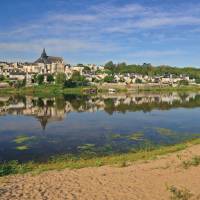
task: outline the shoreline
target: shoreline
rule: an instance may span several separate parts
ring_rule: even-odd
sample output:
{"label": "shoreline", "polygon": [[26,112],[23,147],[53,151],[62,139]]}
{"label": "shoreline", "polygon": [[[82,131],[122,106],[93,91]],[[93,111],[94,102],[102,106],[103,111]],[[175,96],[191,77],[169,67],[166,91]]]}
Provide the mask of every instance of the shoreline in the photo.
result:
{"label": "shoreline", "polygon": [[79,157],[66,155],[57,156],[45,163],[30,162],[21,164],[16,161],[12,161],[4,164],[0,164],[0,177],[7,176],[14,174],[24,174],[29,172],[34,173],[40,173],[45,171],[58,170],[62,170],[67,168],[72,169],[77,169],[91,167],[109,166],[107,165],[116,166],[126,166],[133,163],[137,161],[143,161],[148,160],[155,159],[159,156],[165,155],[183,150],[195,145],[200,145],[200,138],[197,138],[174,145],[164,146],[141,150],[137,152],[131,152],[119,154],[115,154],[106,156],[98,156],[90,158]]}
{"label": "shoreline", "polygon": [[[35,86],[19,88],[10,88],[12,87],[6,88],[0,88],[0,95],[16,95],[14,94],[23,95],[44,96],[44,97],[61,95],[66,94],[74,94],[91,95],[107,93],[109,93],[109,89],[112,88],[116,90],[114,93],[123,93],[144,92],[195,92],[200,91],[200,85],[196,85],[180,86],[176,87],[168,86],[165,85],[160,87],[158,86],[150,86],[147,84],[142,84],[132,87],[122,86],[124,87],[118,87],[118,85],[112,84],[108,84],[105,86],[88,86],[84,87],[68,88],[64,88],[58,85],[47,85]],[[90,93],[90,90],[95,90],[93,89],[97,90],[96,93]]]}
{"label": "shoreline", "polygon": [[[79,169],[53,169],[49,171],[29,173],[22,175],[15,175],[3,177],[0,178],[0,196],[2,200],[6,200],[45,199],[57,199],[61,200],[68,199],[80,199],[84,200],[89,199],[101,200],[112,199],[128,199],[147,200],[192,199],[199,199],[200,195],[199,189],[200,157],[200,140],[196,141],[193,141],[178,148],[172,148],[163,154],[158,154],[157,157],[153,156],[149,159],[145,159],[145,154],[143,160],[137,160],[133,163],[131,162],[124,165],[118,165],[94,166],[92,167],[88,165],[86,168]],[[123,155],[121,159],[123,160]]]}

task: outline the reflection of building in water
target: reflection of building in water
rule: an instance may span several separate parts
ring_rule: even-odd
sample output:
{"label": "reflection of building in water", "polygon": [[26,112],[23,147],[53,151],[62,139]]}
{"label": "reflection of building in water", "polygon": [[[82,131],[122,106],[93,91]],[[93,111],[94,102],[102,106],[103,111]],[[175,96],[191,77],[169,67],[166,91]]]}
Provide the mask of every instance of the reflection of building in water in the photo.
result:
{"label": "reflection of building in water", "polygon": [[180,106],[186,103],[189,105],[190,101],[195,100],[198,106],[198,98],[200,106],[200,99],[198,94],[192,93],[181,95],[177,93],[165,94],[141,94],[112,94],[101,94],[97,96],[93,96],[85,98],[81,97],[65,98],[43,98],[33,97],[27,96],[26,98],[14,97],[0,97],[0,115],[4,115],[8,114],[17,115],[33,116],[37,118],[41,125],[44,130],[46,125],[53,122],[58,121],[63,121],[67,113],[74,112],[94,112],[108,109],[111,110],[123,111],[124,108],[128,110],[133,108],[139,105],[138,109],[145,110],[145,106],[154,105],[150,110],[157,108],[162,104],[168,105],[167,109],[168,108],[173,108],[174,104],[175,103]]}

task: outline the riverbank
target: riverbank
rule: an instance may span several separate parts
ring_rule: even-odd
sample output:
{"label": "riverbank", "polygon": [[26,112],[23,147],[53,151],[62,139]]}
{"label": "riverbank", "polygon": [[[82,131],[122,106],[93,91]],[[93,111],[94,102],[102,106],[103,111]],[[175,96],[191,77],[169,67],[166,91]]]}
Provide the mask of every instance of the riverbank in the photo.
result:
{"label": "riverbank", "polygon": [[182,150],[186,149],[194,145],[200,144],[200,139],[194,139],[189,141],[174,145],[168,146],[155,147],[151,147],[135,152],[124,153],[120,154],[116,154],[105,156],[81,156],[63,155],[57,156],[44,163],[30,162],[21,164],[16,161],[12,161],[4,164],[0,164],[0,176],[5,176],[13,174],[23,174],[29,172],[36,173],[40,173],[45,171],[56,170],[62,170],[67,168],[72,169],[76,169],[90,167],[96,167],[108,165],[119,166],[125,166],[128,164],[135,162],[139,160],[149,160],[154,159],[158,156],[164,155]]}
{"label": "riverbank", "polygon": [[64,88],[58,85],[40,85],[42,86],[25,87],[17,89],[18,88],[1,88],[0,91],[0,95],[16,95],[14,94],[23,95],[27,95],[43,97],[47,97],[60,95],[65,94],[83,94],[85,90],[91,88],[89,87],[84,87],[68,88]]}
{"label": "riverbank", "polygon": [[108,93],[110,88],[115,89],[116,93],[120,93],[145,92],[175,92],[173,91],[182,92],[195,92],[200,91],[200,85],[196,85],[180,86],[175,87],[163,85],[163,86],[156,85],[142,84],[137,84],[130,86],[125,86],[127,85],[120,86],[117,84],[105,84],[103,85],[98,85],[81,87],[69,88],[64,88],[58,85],[45,85],[28,87],[18,88],[0,88],[0,95],[12,95],[16,94],[21,95],[28,95],[44,97],[55,96],[65,94],[94,94],[92,93],[94,92],[90,93],[90,90],[96,90],[98,94],[99,93]]}
{"label": "riverbank", "polygon": [[[177,145],[170,147],[164,147],[158,150],[154,150],[150,152],[142,152],[134,154],[129,154],[103,158],[104,164],[109,164],[116,163],[112,166],[105,165],[107,166],[95,167],[101,164],[99,163],[94,164],[94,160],[86,161],[76,161],[83,164],[78,167],[87,167],[82,169],[66,169],[61,171],[56,170],[45,172],[38,174],[36,169],[35,173],[30,173],[23,175],[17,175],[0,178],[0,196],[2,200],[6,200],[45,199],[57,199],[61,200],[68,199],[80,199],[84,200],[89,199],[101,200],[108,199],[119,199],[156,200],[178,199],[177,200],[199,199],[200,195],[199,189],[200,169],[200,142],[199,139],[182,144]],[[94,166],[92,168],[88,166]]]}

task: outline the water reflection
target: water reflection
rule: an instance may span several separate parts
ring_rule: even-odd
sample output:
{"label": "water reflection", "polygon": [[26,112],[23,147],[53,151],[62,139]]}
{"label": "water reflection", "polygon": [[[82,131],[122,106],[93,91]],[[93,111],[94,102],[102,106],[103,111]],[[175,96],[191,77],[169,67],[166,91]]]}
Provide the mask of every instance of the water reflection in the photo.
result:
{"label": "water reflection", "polygon": [[0,97],[0,162],[11,160],[19,160],[23,162],[30,160],[45,160],[52,156],[61,154],[90,155],[104,155],[122,152],[133,151],[153,145],[161,145],[172,144],[193,138],[199,137],[200,123],[199,125],[200,108],[200,93],[178,93],[174,92],[169,94],[149,93],[125,94],[100,94],[96,96],[66,95],[50,98],[43,98],[28,96],[8,96]]}
{"label": "water reflection", "polygon": [[107,113],[112,115],[115,112],[119,112],[123,113],[137,111],[149,112],[156,109],[162,110],[166,110],[179,107],[188,108],[192,108],[200,106],[200,94],[196,93],[182,93],[172,92],[174,93],[162,94],[151,94],[147,93],[131,94],[118,94],[114,95],[104,94],[96,96],[67,95],[51,98],[43,98],[28,96],[12,96],[0,97],[0,115],[16,115],[33,116],[38,119],[43,129],[48,125],[46,124],[56,121],[62,121],[66,117],[68,113],[75,112],[91,112],[104,111]]}

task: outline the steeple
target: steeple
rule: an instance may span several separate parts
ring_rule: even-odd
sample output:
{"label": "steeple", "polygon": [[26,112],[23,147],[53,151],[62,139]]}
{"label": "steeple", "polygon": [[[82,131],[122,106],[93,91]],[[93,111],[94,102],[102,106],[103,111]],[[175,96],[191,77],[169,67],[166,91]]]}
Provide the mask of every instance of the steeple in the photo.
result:
{"label": "steeple", "polygon": [[41,58],[47,58],[47,55],[44,47],[42,54],[41,53]]}

